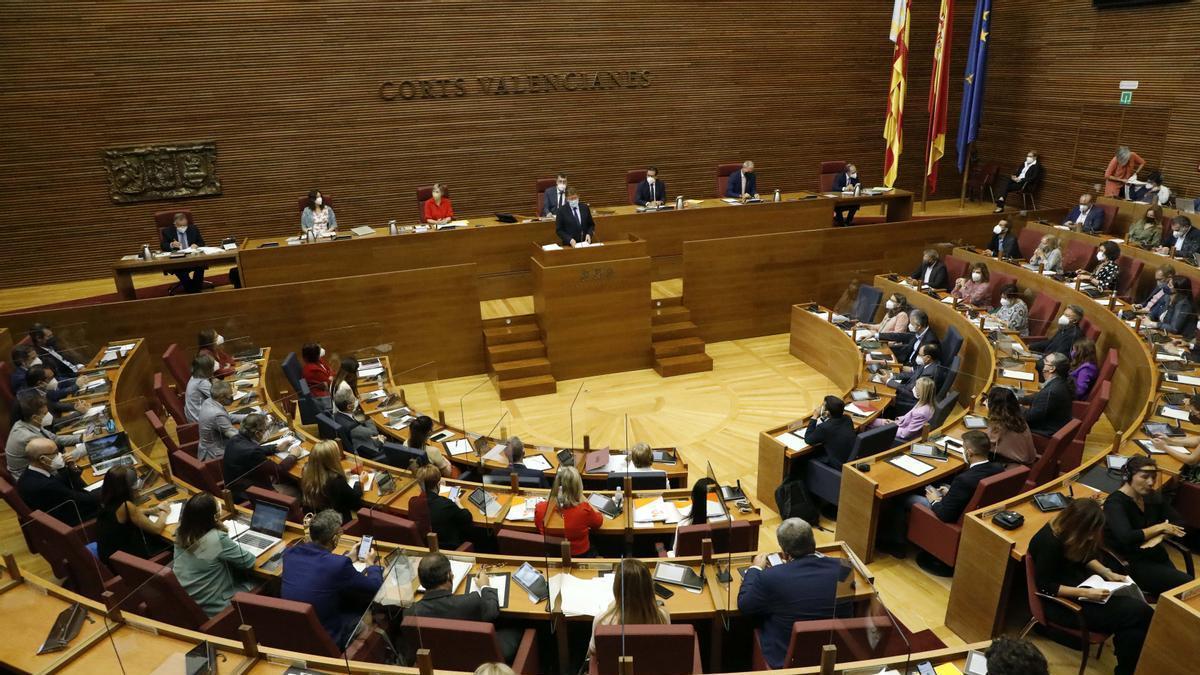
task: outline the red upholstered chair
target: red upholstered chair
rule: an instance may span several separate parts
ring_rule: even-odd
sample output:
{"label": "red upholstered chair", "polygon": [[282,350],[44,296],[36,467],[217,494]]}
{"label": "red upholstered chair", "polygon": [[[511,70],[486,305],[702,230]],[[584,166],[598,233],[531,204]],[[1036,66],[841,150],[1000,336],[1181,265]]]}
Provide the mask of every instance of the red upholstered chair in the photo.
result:
{"label": "red upholstered chair", "polygon": [[828,192],[832,191],[834,181],[837,175],[845,170],[847,162],[842,159],[837,161],[823,161],[820,165],[818,183],[818,192]]}
{"label": "red upholstered chair", "polygon": [[176,343],[171,343],[166,349],[161,357],[166,371],[170,373],[177,384],[179,392],[184,392],[191,376],[191,366],[187,357]]}
{"label": "red upholstered chair", "polygon": [[302,523],[304,515],[301,504],[298,499],[282,493],[255,485],[252,485],[246,488],[245,493],[250,500],[257,502],[263,502],[279,506],[288,510],[287,520],[296,523]]}
{"label": "red upholstered chair", "polygon": [[646,178],[647,172],[645,169],[627,171],[626,178],[627,195],[630,204],[634,204],[638,185]]}
{"label": "red upholstered chair", "polygon": [[957,279],[966,276],[968,268],[967,262],[952,255],[948,255],[942,260],[947,269],[948,282],[952,286]]}
{"label": "red upholstered chair", "polygon": [[270,647],[334,658],[343,658],[372,662],[381,662],[384,655],[384,644],[382,638],[372,630],[363,631],[343,654],[322,626],[311,604],[243,592],[238,592],[233,597],[233,606],[242,623],[252,626],[258,642]]}
{"label": "red upholstered chair", "polygon": [[416,523],[409,519],[368,508],[363,508],[358,511],[355,519],[346,525],[343,529],[344,533],[350,536],[372,535],[375,539],[397,544],[421,547],[426,546],[426,540],[420,532]]}
{"label": "red upholstered chair", "polygon": [[30,514],[31,527],[37,550],[50,566],[56,577],[64,578],[66,587],[91,599],[100,601],[104,592],[112,590],[121,598],[121,582],[86,546],[90,542],[79,528],[70,527],[42,511],[35,511]]}
{"label": "red upholstered chair", "polygon": [[1105,203],[1096,203],[1096,206],[1102,210],[1104,214],[1104,219],[1102,229],[1103,232],[1116,236],[1124,236],[1114,231],[1117,213],[1119,212],[1119,206]]}
{"label": "red upholstered chair", "polygon": [[181,396],[164,383],[164,379],[161,372],[156,372],[153,377],[153,386],[156,396],[163,407],[174,420],[177,425],[185,425],[190,423],[186,418],[184,401]]}
{"label": "red upholstered chair", "polygon": [[1027,260],[1031,258],[1040,243],[1043,233],[1031,228],[1023,228],[1018,234],[1018,248],[1022,257]]}
{"label": "red upholstered chair", "polygon": [[693,627],[689,624],[670,624],[666,625],[598,625],[594,635],[596,651],[589,664],[589,675],[617,675],[621,672],[618,666],[618,658],[622,656],[632,656],[635,672],[652,673],[659,675],[689,675],[703,672],[699,643]]}
{"label": "red upholstered chair", "polygon": [[1077,437],[1064,450],[1059,462],[1059,469],[1060,473],[1072,470],[1080,465],[1087,437],[1095,423],[1104,411],[1111,397],[1112,380],[1095,385],[1099,392],[1088,403],[1086,410],[1080,419],[1081,425]]}
{"label": "red upholstered chair", "polygon": [[1100,329],[1086,317],[1080,321],[1080,328],[1086,337],[1095,341],[1099,341]]}
{"label": "red upholstered chair", "polygon": [[557,177],[541,178],[536,180],[535,185],[535,205],[533,213],[536,215],[541,215],[543,204],[544,194],[546,190],[556,185]]}
{"label": "red upholstered chair", "polygon": [[0,478],[0,497],[13,510],[17,517],[18,524],[25,539],[27,546],[31,552],[37,553],[36,542],[33,532],[31,517],[32,511],[25,503],[17,491],[6,470],[4,477]]}
{"label": "red upholstered chair", "polygon": [[990,280],[989,282],[991,290],[990,302],[992,307],[1000,307],[1001,290],[1010,284],[1015,283],[1015,278],[1005,273],[989,269],[990,275]]}
{"label": "red upholstered chair", "polygon": [[[1026,554],[1024,561],[1028,604],[1033,617],[1020,633],[1020,637],[1024,638],[1036,623],[1051,631],[1070,636],[1083,644],[1079,675],[1085,675],[1091,646],[1097,645],[1097,658],[1104,644],[1112,634],[1090,630],[1078,604],[1068,600],[1040,592],[1037,588],[1034,563],[1031,555]],[[1074,625],[1064,625],[1055,623],[1049,620],[1045,611],[1046,605],[1051,603],[1059,605],[1069,611],[1075,618]]]}
{"label": "red upholstered chair", "polygon": [[[297,201],[297,213],[302,213],[304,209],[308,206],[308,198],[307,195],[299,197]],[[334,201],[331,195],[321,192],[321,196],[323,201],[323,205],[333,208],[334,206]]]}
{"label": "red upholstered chair", "polygon": [[11,381],[13,370],[11,363],[6,360],[0,360],[0,402],[7,408],[12,408],[15,403],[15,392],[12,391],[11,385]]}
{"label": "red upholstered chair", "polygon": [[1028,316],[1029,334],[1026,342],[1032,342],[1044,339],[1048,334],[1050,328],[1057,319],[1061,303],[1048,294],[1039,292],[1029,310]]}
{"label": "red upholstered chair", "polygon": [[955,566],[964,514],[1009,498],[1019,493],[1030,471],[1027,467],[1015,467],[980,481],[971,499],[957,521],[950,523],[940,520],[929,507],[919,504],[913,507],[909,517],[907,539],[949,566]]}
{"label": "red upholstered chair", "polygon": [[210,619],[180,584],[171,568],[118,550],[110,557],[110,564],[113,572],[119,575],[127,593],[121,605],[122,609],[158,621],[179,627],[229,639],[238,639],[238,627],[241,622],[232,605]]}
{"label": "red upholstered chair", "polygon": [[174,219],[175,215],[181,213],[185,215],[189,226],[195,225],[194,217],[190,209],[174,209],[170,210],[158,211],[153,214],[153,220],[156,228],[154,234],[155,238],[153,240],[157,244],[161,238],[161,231],[174,225]]}
{"label": "red upholstered chair", "polygon": [[[1040,453],[1039,457],[1032,466],[1023,489],[1025,491],[1032,490],[1057,477],[1062,454],[1075,439],[1081,427],[1081,422],[1077,419],[1072,419],[1051,437],[1045,440],[1044,447],[1038,447]],[[1040,437],[1034,436],[1036,446]]]}
{"label": "red upholstered chair", "polygon": [[1182,525],[1190,530],[1200,528],[1200,484],[1180,482],[1177,489],[1174,507],[1180,516]]}
{"label": "red upholstered chair", "polygon": [[546,555],[560,555],[561,549],[562,537],[547,536],[502,528],[497,532],[497,543],[500,554],[505,555],[540,558]]}
{"label": "red upholstered chair", "polygon": [[1062,268],[1064,272],[1073,272],[1080,269],[1089,269],[1094,261],[1097,247],[1079,239],[1073,239],[1067,241],[1063,251]]}
{"label": "red upholstered chair", "polygon": [[[424,216],[424,203],[432,198],[433,184],[416,187],[416,197],[418,209],[418,222],[422,223],[426,222]],[[447,186],[443,186],[443,198],[450,198],[450,191]]]}
{"label": "red upholstered chair", "polygon": [[[402,625],[402,631],[407,645],[413,649],[420,648],[429,649],[434,669],[471,672],[484,663],[505,661],[496,637],[495,627],[492,623],[423,617],[405,616]],[[524,630],[517,652],[511,667],[518,674],[539,674],[539,663],[535,629],[529,628]]]}
{"label": "red upholstered chair", "polygon": [[[867,616],[858,618],[799,621],[794,623],[787,653],[781,668],[798,668],[820,664],[822,648],[828,644],[836,645],[838,663],[908,653],[908,648],[903,635],[894,622],[887,616]],[[761,651],[761,629],[756,629],[753,638],[752,670],[771,670]]]}
{"label": "red upholstered chair", "polygon": [[[145,410],[144,415],[167,450],[169,458],[171,452],[182,451],[187,454],[196,456],[198,448],[198,439],[189,442],[181,446],[176,440],[169,435],[157,414],[151,410]],[[198,425],[192,424],[183,426],[178,429],[195,431],[198,435]]]}
{"label": "red upholstered chair", "polygon": [[221,460],[217,459],[205,461],[199,460],[196,456],[187,454],[181,450],[170,454],[169,459],[172,471],[175,477],[199,490],[206,491],[214,495],[221,495],[224,490],[224,483]]}
{"label": "red upholstered chair", "polygon": [[1119,298],[1128,302],[1132,302],[1137,290],[1138,283],[1144,266],[1144,261],[1128,256],[1121,256],[1118,260],[1119,273],[1116,287]]}
{"label": "red upholstered chair", "polygon": [[742,166],[741,162],[736,163],[717,164],[716,173],[717,197],[724,197],[727,186],[729,175],[740,170]]}
{"label": "red upholstered chair", "polygon": [[715,553],[738,553],[757,550],[758,529],[757,525],[744,521],[734,521],[730,523],[690,525],[677,528],[676,556],[700,556],[703,539],[711,539]]}

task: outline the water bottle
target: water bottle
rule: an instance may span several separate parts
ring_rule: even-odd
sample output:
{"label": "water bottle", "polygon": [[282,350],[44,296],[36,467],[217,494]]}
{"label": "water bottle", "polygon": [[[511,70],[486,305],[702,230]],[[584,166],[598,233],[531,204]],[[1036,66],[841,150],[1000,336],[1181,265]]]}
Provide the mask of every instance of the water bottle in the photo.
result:
{"label": "water bottle", "polygon": [[856,197],[861,195],[861,183],[856,183],[854,186],[854,194]]}
{"label": "water bottle", "polygon": [[397,225],[395,220],[389,220],[389,235],[397,235],[398,233]]}
{"label": "water bottle", "polygon": [[142,249],[141,255],[142,259],[147,261],[151,260],[152,255],[148,244],[143,244]]}
{"label": "water bottle", "polygon": [[773,194],[773,202],[777,203],[781,202],[781,191],[776,187]]}
{"label": "water bottle", "polygon": [[675,209],[682,210],[684,207],[684,197],[680,194],[676,199]]}
{"label": "water bottle", "polygon": [[621,509],[623,504],[623,485],[617,485],[617,493],[614,498],[614,501],[619,510]]}

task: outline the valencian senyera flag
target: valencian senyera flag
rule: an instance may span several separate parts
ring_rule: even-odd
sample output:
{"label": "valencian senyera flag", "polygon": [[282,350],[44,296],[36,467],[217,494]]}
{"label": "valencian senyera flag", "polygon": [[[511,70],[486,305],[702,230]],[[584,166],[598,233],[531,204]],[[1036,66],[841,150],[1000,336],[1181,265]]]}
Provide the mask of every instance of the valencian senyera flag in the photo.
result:
{"label": "valencian senyera flag", "polygon": [[894,44],[891,76],[887,104],[884,137],[887,142],[885,155],[883,184],[888,187],[893,187],[896,179],[902,147],[902,128],[903,106],[907,87],[906,74],[908,59],[908,45],[910,22],[910,0],[895,0],[889,38]]}

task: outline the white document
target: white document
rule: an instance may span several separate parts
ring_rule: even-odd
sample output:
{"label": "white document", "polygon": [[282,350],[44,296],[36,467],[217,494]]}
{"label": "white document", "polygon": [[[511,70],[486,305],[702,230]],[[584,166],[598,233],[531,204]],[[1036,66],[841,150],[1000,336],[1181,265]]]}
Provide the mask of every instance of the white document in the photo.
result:
{"label": "white document", "polygon": [[1034,381],[1035,378],[1034,374],[1022,371],[1007,369],[1001,369],[1000,374],[1005,377],[1023,381]]}
{"label": "white document", "polygon": [[941,302],[945,304],[954,304],[955,300],[955,296],[950,295],[942,298]]}
{"label": "white document", "polygon": [[383,373],[383,365],[360,369],[359,374],[360,379],[373,379]]}
{"label": "white document", "polygon": [[1138,598],[1145,602],[1144,595],[1138,586],[1132,581],[1113,582],[1102,579],[1099,575],[1093,575],[1080,584],[1080,588],[1104,589],[1109,591],[1109,596],[1104,599],[1099,601],[1091,600],[1083,600],[1086,602],[1091,602],[1095,604],[1105,604],[1113,597],[1119,594],[1124,595],[1130,595]]}
{"label": "white document", "polygon": [[1196,386],[1200,386],[1200,378],[1192,376],[1184,375],[1181,374],[1177,376],[1176,380],[1178,383],[1191,385]]}
{"label": "white document", "polygon": [[[462,561],[450,559],[452,582],[451,593],[456,592],[460,585],[470,572],[473,566],[472,561]],[[417,577],[417,569],[420,562],[420,557],[414,557],[409,559],[414,578]],[[418,591],[425,592],[424,586],[418,585]]]}
{"label": "white document", "polygon": [[363,225],[365,226],[360,226],[351,228],[351,232],[356,235],[361,237],[370,235],[375,234],[376,230],[370,226]]}
{"label": "white document", "polygon": [[835,323],[844,322],[848,321],[850,319],[843,315],[834,313],[832,316],[831,321]]}
{"label": "white document", "polygon": [[795,451],[799,451],[808,447],[807,442],[799,436],[790,432],[785,432],[775,437],[775,438],[789,449]]}
{"label": "white document", "polygon": [[874,336],[874,332],[870,330],[866,329],[855,329],[853,332],[853,338],[856,342],[868,339]]}
{"label": "white document", "polygon": [[635,523],[643,523],[664,522],[670,524],[679,522],[682,518],[679,510],[674,503],[665,501],[660,497],[645,505],[635,509],[634,514]]}
{"label": "white document", "polygon": [[1155,357],[1156,361],[1165,362],[1183,362],[1183,356],[1160,352],[1156,352]]}
{"label": "white document", "polygon": [[166,525],[176,525],[180,520],[182,509],[185,502],[177,501],[172,503],[171,503],[169,511],[166,518]]}
{"label": "white document", "polygon": [[89,382],[81,389],[84,391],[88,391],[100,388],[107,384],[107,379],[101,378]]}
{"label": "white document", "polygon": [[628,461],[626,455],[620,455],[614,454],[610,456],[605,470],[610,473],[624,473],[628,471]]}
{"label": "white document", "polygon": [[558,244],[549,244],[541,246],[544,251],[556,251],[563,250],[562,246]]}
{"label": "white document", "polygon": [[583,241],[579,241],[574,244],[574,248],[586,248],[592,245],[584,239]]}
{"label": "white document", "polygon": [[230,538],[235,538],[239,536],[250,529],[249,523],[234,519],[224,521],[225,527]]}
{"label": "white document", "polygon": [[1183,421],[1187,421],[1190,419],[1189,414],[1187,411],[1167,406],[1164,406],[1161,410],[1160,414],[1164,417]]}
{"label": "white document", "polygon": [[528,468],[541,471],[545,471],[553,468],[544,455],[527,455],[524,459],[523,463],[527,469]]}
{"label": "white document", "polygon": [[727,204],[734,205],[740,205],[741,203],[739,199],[733,198],[722,198],[721,201]]}
{"label": "white document", "polygon": [[511,506],[505,516],[505,520],[512,521],[533,521],[535,517],[536,508],[538,504],[544,501],[544,499],[527,499],[526,501],[518,505]]}
{"label": "white document", "polygon": [[84,419],[93,417],[98,415],[106,410],[107,406],[103,404],[100,405],[92,406],[83,414]]}
{"label": "white document", "polygon": [[569,574],[557,574],[548,579],[549,589],[552,606],[555,596],[562,595],[562,610],[565,616],[595,616],[606,610],[613,602],[613,580],[609,577],[597,577],[590,579],[582,579]]}
{"label": "white document", "polygon": [[888,460],[888,462],[915,475],[920,476],[934,469],[934,467],[907,454],[901,454]]}
{"label": "white document", "polygon": [[508,459],[504,454],[506,446],[502,444],[495,444],[483,457],[483,461],[493,461],[506,464],[508,463]]}
{"label": "white document", "polygon": [[394,430],[401,430],[408,427],[408,426],[415,418],[410,415],[405,415],[387,426]]}
{"label": "white document", "polygon": [[1126,243],[1124,239],[1117,238],[1113,238],[1109,240],[1113,242],[1114,243],[1121,244]]}
{"label": "white document", "polygon": [[451,456],[457,456],[467,454],[472,452],[472,447],[468,439],[463,438],[450,441],[446,443],[447,450]]}
{"label": "white document", "polygon": [[[507,606],[507,595],[510,583],[508,574],[489,574],[489,581],[488,586],[496,590],[498,599],[498,603],[501,608]],[[467,593],[477,592],[480,590],[475,577],[471,577],[468,581]]]}

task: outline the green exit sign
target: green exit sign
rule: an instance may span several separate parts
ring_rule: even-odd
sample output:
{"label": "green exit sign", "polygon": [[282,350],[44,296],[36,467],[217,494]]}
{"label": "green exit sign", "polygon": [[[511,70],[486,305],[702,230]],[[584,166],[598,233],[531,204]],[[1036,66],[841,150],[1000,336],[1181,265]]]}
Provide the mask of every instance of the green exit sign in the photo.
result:
{"label": "green exit sign", "polygon": [[1131,105],[1132,101],[1132,91],[1121,91],[1120,94],[1120,101],[1119,101],[1121,105]]}

